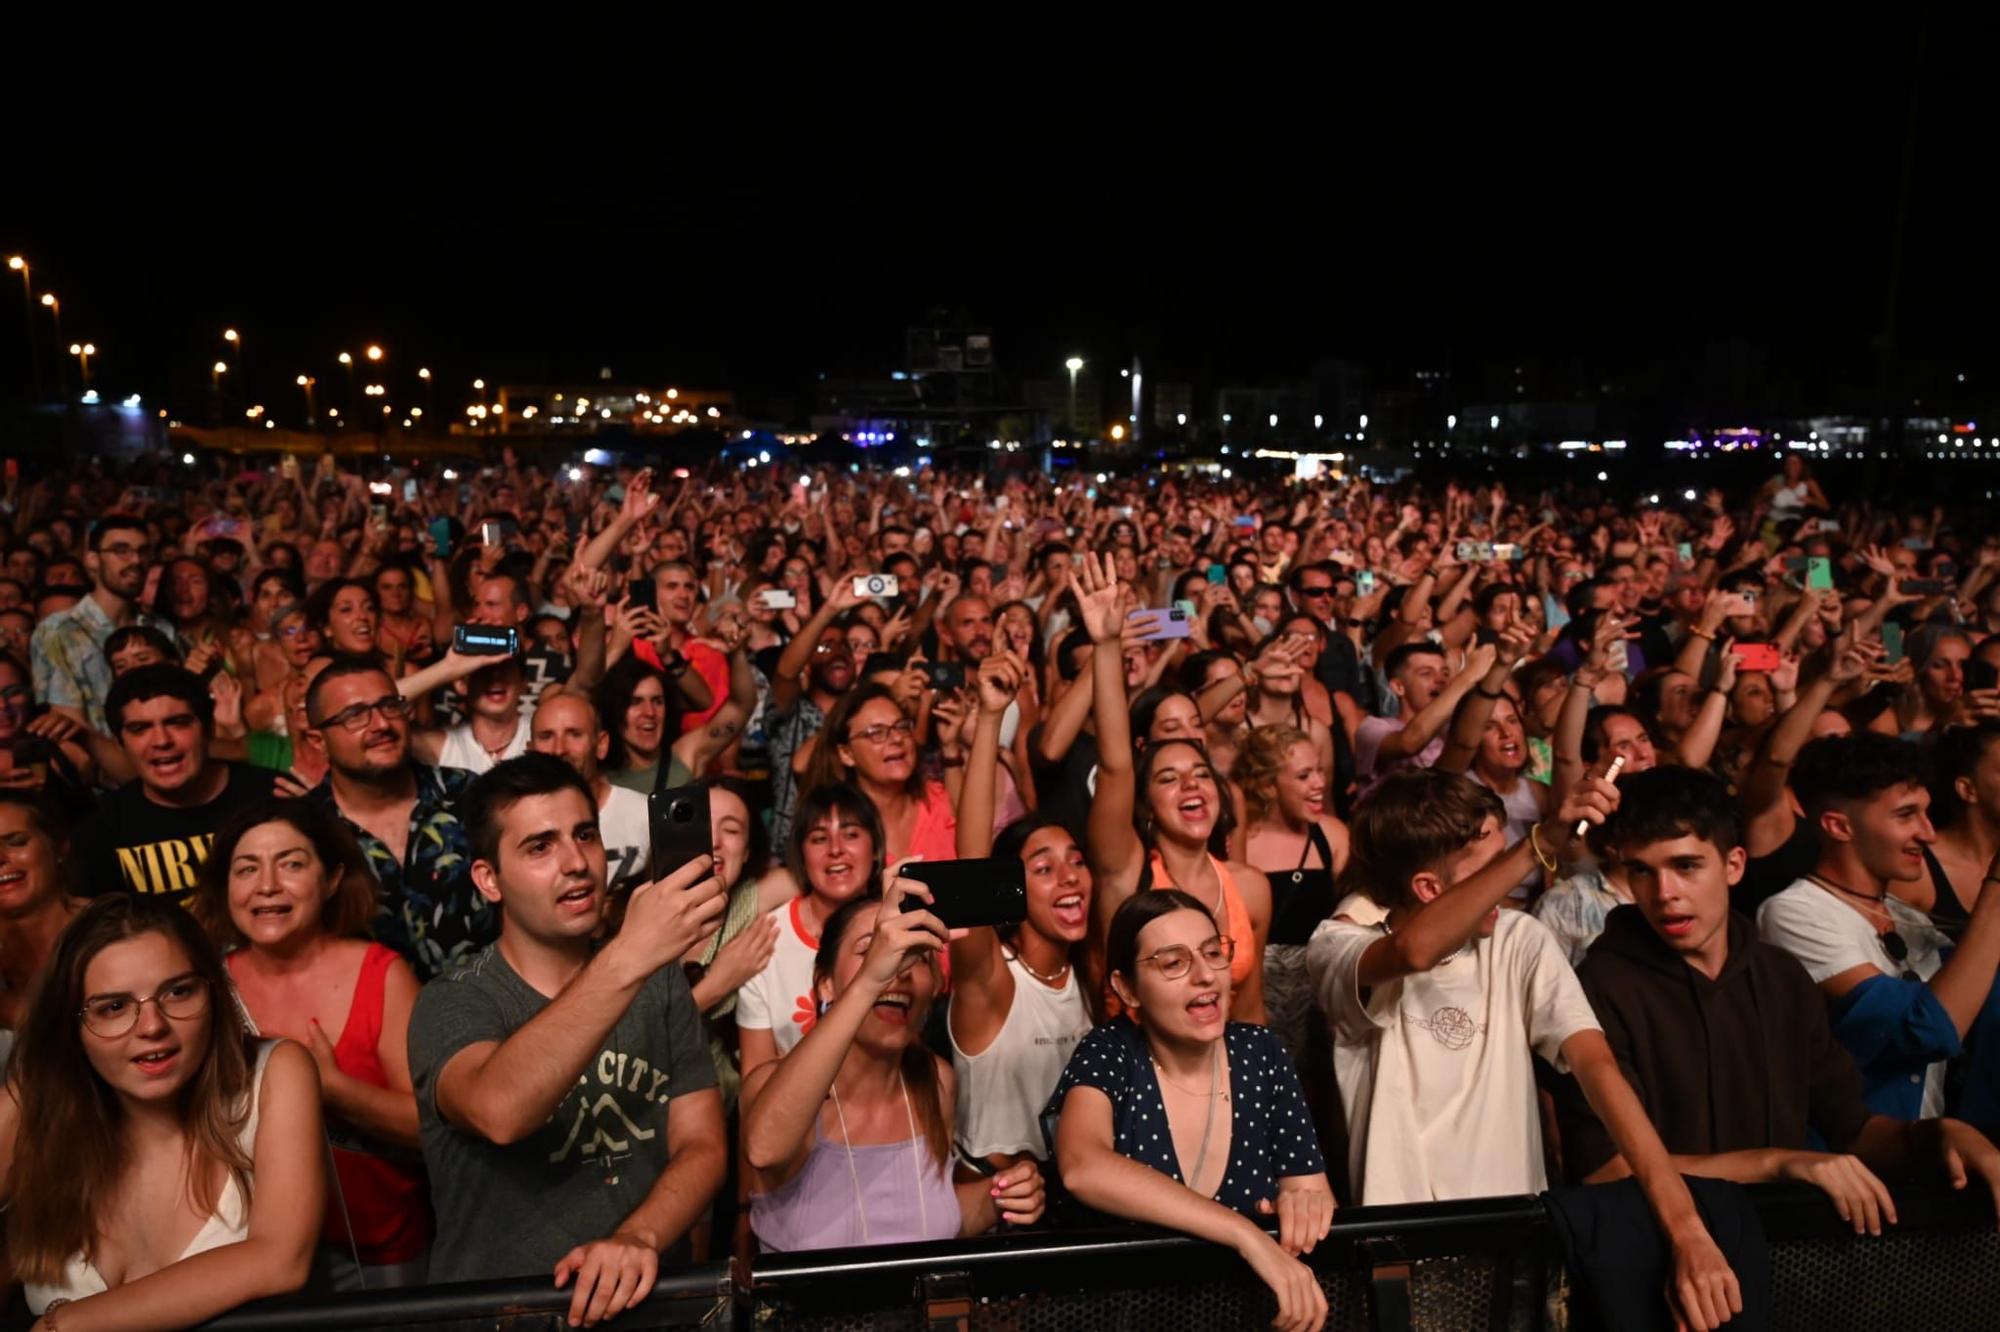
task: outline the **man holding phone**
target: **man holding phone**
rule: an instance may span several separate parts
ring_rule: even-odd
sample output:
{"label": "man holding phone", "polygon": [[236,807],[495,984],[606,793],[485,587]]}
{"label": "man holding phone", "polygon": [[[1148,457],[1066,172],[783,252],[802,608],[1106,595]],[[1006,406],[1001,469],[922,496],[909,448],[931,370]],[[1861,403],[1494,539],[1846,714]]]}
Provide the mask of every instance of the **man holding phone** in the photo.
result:
{"label": "man holding phone", "polygon": [[595,800],[575,769],[552,756],[531,753],[486,773],[466,795],[473,882],[502,920],[498,941],[457,964],[420,994],[410,1022],[410,1064],[438,1229],[430,1261],[431,1279],[450,1282],[552,1271],[557,1288],[572,1288],[571,1325],[617,1315],[649,1295],[665,1253],[703,1216],[725,1176],[728,1148],[713,1066],[679,959],[717,927],[726,899],[708,856],[631,893],[619,932],[599,944],[610,900]]}
{"label": "man holding phone", "polygon": [[771,765],[772,821],[770,842],[773,848],[786,847],[799,792],[799,772],[795,771],[795,757],[824,726],[826,715],[856,680],[856,666],[844,631],[835,624],[836,619],[865,599],[854,590],[850,577],[837,579],[832,593],[786,645],[775,666],[765,722]]}

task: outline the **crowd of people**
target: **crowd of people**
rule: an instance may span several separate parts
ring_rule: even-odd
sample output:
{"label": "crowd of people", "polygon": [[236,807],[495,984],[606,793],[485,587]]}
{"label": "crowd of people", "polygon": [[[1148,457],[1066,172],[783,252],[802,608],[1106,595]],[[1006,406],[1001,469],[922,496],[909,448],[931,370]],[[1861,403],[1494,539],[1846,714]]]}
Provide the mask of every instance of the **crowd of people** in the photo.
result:
{"label": "crowd of people", "polygon": [[[1555,1185],[1635,1180],[1684,1325],[1718,1327],[1743,1301],[1685,1177],[1814,1184],[1858,1233],[1895,1223],[1889,1180],[1926,1172],[2000,1192],[2000,832],[2000,539],[1973,516],[1829,499],[1795,456],[1757,492],[1665,506],[1561,488],[1521,496],[1492,481],[1081,476],[781,465],[746,473],[522,461],[510,449],[482,469],[254,457],[8,476],[0,507],[0,1148],[8,1271],[46,1332],[189,1326],[260,1295],[546,1274],[588,1326],[644,1298],[662,1265],[718,1254],[872,1245],[1130,1218],[1229,1245],[1273,1294],[1280,1328],[1319,1328],[1328,1306],[1306,1261],[1341,1206],[1536,1193]],[[920,866],[999,860],[1026,885],[1022,919],[957,929]],[[708,829],[663,833],[667,808],[706,810]]]}

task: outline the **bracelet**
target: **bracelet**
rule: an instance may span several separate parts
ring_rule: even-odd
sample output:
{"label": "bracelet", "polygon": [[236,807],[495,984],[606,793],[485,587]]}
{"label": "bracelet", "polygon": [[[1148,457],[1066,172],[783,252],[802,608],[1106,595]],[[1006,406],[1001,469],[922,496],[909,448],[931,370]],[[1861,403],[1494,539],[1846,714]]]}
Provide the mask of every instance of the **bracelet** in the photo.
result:
{"label": "bracelet", "polygon": [[1539,840],[1539,824],[1530,826],[1530,842],[1532,854],[1545,872],[1552,874],[1557,873],[1558,865],[1555,857],[1545,852]]}
{"label": "bracelet", "polygon": [[1713,643],[1716,637],[1714,633],[1701,631],[1697,629],[1689,629],[1687,632],[1688,637],[1699,638],[1707,641]]}
{"label": "bracelet", "polygon": [[941,755],[940,760],[941,766],[947,768],[961,767],[966,766],[967,760],[962,756],[957,758],[945,757]]}
{"label": "bracelet", "polygon": [[1481,697],[1496,700],[1505,695],[1506,691],[1503,685],[1501,689],[1491,692],[1487,691],[1481,686],[1475,690]]}

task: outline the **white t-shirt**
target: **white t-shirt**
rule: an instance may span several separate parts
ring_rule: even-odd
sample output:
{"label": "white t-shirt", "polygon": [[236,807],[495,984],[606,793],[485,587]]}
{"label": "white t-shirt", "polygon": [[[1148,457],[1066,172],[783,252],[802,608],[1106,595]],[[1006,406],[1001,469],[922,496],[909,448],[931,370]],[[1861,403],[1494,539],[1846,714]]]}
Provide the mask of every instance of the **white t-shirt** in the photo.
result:
{"label": "white t-shirt", "polygon": [[[1816,984],[1861,965],[1871,965],[1892,979],[1911,971],[1927,985],[1943,964],[1942,950],[1948,941],[1925,914],[1890,896],[1883,902],[1907,948],[1906,960],[1898,964],[1885,949],[1873,923],[1810,880],[1802,879],[1768,899],[1757,912],[1759,937],[1796,957]],[[1929,1063],[1924,1076],[1922,1118],[1934,1118],[1945,1114],[1944,1080],[1946,1061]]]}
{"label": "white t-shirt", "polygon": [[1350,1177],[1363,1205],[1375,1205],[1542,1192],[1547,1187],[1531,1050],[1566,1072],[1560,1046],[1577,1032],[1601,1029],[1556,939],[1538,922],[1521,912],[1502,910],[1493,935],[1429,971],[1375,987],[1364,996],[1357,987],[1357,968],[1363,952],[1384,934],[1384,927],[1331,919],[1319,925],[1308,946],[1307,963],[1313,988],[1334,1029],[1334,1064],[1350,1135]]}
{"label": "white t-shirt", "polygon": [[479,773],[491,770],[498,761],[517,757],[526,752],[531,734],[531,717],[524,715],[519,718],[515,734],[497,758],[489,754],[473,735],[471,721],[462,722],[447,728],[437,766],[460,768]]}
{"label": "white t-shirt", "polygon": [[628,788],[611,785],[600,807],[599,829],[607,860],[607,885],[615,890],[644,881],[650,856],[650,834],[648,802],[646,797]]}
{"label": "white t-shirt", "polygon": [[801,896],[770,913],[780,926],[772,959],[760,973],[742,986],[738,993],[736,1019],[739,1028],[770,1029],[780,1055],[787,1053],[801,1040],[817,1018],[817,1006],[813,994],[813,964],[819,940],[804,928],[799,911],[805,899]]}

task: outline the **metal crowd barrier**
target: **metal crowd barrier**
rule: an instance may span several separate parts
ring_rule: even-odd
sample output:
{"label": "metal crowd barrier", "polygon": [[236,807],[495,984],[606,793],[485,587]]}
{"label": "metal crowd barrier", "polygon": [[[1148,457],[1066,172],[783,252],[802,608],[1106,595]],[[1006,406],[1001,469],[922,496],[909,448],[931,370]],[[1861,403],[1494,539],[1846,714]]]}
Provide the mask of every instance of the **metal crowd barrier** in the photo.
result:
{"label": "metal crowd barrier", "polygon": [[[624,1332],[687,1327],[845,1332],[1111,1332],[1196,1332],[1268,1326],[1276,1305],[1239,1259],[1218,1247],[1142,1227],[1105,1230],[1025,1232],[970,1241],[765,1256],[749,1271],[720,1261],[663,1275],[645,1304],[606,1326]],[[1329,1328],[1345,1332],[1489,1332],[1594,1326],[1591,1313],[1568,1295],[1553,1227],[1539,1199],[1519,1197],[1419,1206],[1343,1209],[1311,1260],[1330,1301]],[[1761,1185],[1750,1190],[1771,1244],[1777,1328],[1802,1332],[1903,1327],[2000,1330],[2000,1234],[1991,1197],[1976,1182],[1960,1193],[1934,1185],[1897,1188],[1898,1224],[1880,1237],[1856,1237],[1817,1190]],[[315,1332],[367,1328],[536,1332],[564,1328],[568,1297],[541,1279],[521,1279],[320,1298],[294,1297],[246,1307],[208,1325],[217,1332]]]}

